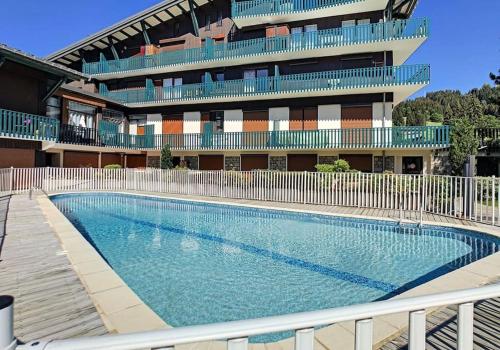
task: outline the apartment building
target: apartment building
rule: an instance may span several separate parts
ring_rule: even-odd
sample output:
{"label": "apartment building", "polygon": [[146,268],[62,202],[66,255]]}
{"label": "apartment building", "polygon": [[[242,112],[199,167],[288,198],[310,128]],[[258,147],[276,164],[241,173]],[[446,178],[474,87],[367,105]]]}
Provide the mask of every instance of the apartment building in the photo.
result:
{"label": "apartment building", "polygon": [[[73,166],[92,158],[92,165],[102,166],[103,153],[119,154],[122,166],[158,166],[161,146],[170,145],[176,163],[202,170],[247,170],[262,169],[300,171],[313,170],[317,163],[330,163],[339,158],[347,160],[353,168],[366,172],[427,173],[432,171],[434,152],[449,146],[449,131],[447,127],[392,127],[392,109],[430,82],[430,68],[427,64],[407,65],[406,60],[428,39],[429,25],[427,19],[411,18],[416,0],[167,0],[46,57],[49,61],[82,73],[84,80],[63,85],[50,101],[59,115],[62,132],[47,151],[60,153],[64,159],[80,157]],[[78,137],[83,132],[95,133],[93,137]]]}

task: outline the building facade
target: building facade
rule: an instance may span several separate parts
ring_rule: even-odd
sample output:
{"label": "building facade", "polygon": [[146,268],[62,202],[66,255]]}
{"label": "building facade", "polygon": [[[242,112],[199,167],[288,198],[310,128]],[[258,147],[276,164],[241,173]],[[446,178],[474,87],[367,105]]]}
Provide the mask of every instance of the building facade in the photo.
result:
{"label": "building facade", "polygon": [[86,79],[62,86],[49,101],[61,124],[59,137],[46,147],[47,152],[59,155],[61,166],[82,166],[86,160],[92,167],[115,161],[127,166],[158,166],[161,148],[168,143],[172,151],[175,163],[202,170],[268,170],[314,171],[317,163],[331,163],[337,159],[346,159],[354,169],[367,172],[431,173],[434,153],[449,146],[449,130],[445,127],[392,127],[392,110],[399,103],[429,83],[431,69],[427,64],[407,65],[406,61],[427,39],[429,32],[428,20],[411,17],[416,0],[167,0],[49,56],[48,61],[82,73]]}

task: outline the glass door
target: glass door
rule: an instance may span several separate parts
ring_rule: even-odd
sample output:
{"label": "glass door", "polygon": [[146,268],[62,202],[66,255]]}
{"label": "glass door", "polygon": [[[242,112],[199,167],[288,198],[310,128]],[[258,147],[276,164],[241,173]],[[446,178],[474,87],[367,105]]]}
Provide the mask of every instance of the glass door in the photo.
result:
{"label": "glass door", "polygon": [[253,70],[245,70],[244,73],[244,93],[250,93],[255,92],[255,88],[256,70],[251,69]]}
{"label": "glass door", "polygon": [[317,29],[317,25],[315,24],[311,24],[313,25],[308,25],[304,26],[304,36],[307,49],[308,48],[315,48],[317,45],[318,36]]}
{"label": "glass door", "polygon": [[291,28],[291,47],[293,50],[297,50],[300,49],[301,46],[303,29],[302,27],[293,27],[295,28]]}

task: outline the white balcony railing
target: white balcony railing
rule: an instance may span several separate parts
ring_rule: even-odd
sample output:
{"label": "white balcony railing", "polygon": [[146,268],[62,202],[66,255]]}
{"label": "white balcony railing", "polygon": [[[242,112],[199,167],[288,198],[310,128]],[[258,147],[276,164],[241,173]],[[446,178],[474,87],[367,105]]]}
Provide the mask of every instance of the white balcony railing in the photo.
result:
{"label": "white balcony railing", "polygon": [[249,346],[248,337],[276,332],[295,331],[295,350],[313,350],[315,328],[342,322],[355,321],[355,350],[373,350],[373,318],[396,313],[409,312],[409,350],[424,350],[426,346],[426,309],[458,304],[457,350],[473,350],[474,301],[500,297],[500,284],[484,287],[416,297],[383,301],[337,308],[256,319],[168,329],[138,333],[100,336],[75,339],[38,341],[15,347],[13,332],[12,303],[5,303],[4,308],[0,310],[0,350],[120,350],[153,349],[173,350],[176,345],[221,340],[227,342],[227,350],[247,350]]}

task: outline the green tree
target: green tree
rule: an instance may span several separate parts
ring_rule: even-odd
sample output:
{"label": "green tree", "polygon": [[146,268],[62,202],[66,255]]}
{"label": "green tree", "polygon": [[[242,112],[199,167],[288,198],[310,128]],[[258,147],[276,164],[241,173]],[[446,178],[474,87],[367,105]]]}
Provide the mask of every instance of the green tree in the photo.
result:
{"label": "green tree", "polygon": [[476,154],[479,144],[474,132],[474,124],[466,117],[464,117],[455,119],[451,129],[450,142],[450,159],[453,175],[463,175],[464,166],[466,163],[469,156]]}
{"label": "green tree", "polygon": [[170,146],[168,145],[164,145],[161,151],[161,155],[160,164],[161,169],[171,169],[174,167],[173,164],[173,159],[171,153]]}
{"label": "green tree", "polygon": [[494,83],[494,84],[498,86],[499,84],[500,86],[500,68],[498,71],[498,75],[497,75],[494,73],[490,73],[490,78]]}

